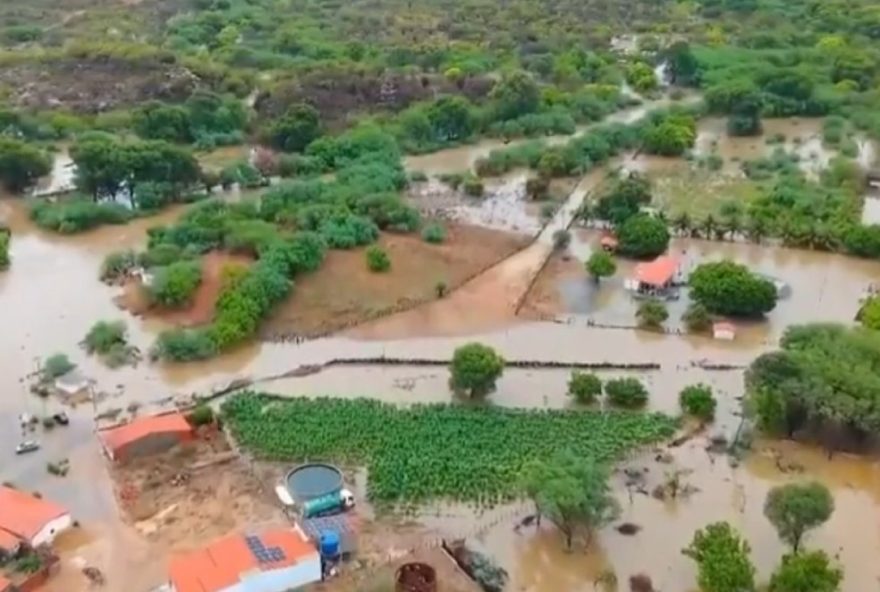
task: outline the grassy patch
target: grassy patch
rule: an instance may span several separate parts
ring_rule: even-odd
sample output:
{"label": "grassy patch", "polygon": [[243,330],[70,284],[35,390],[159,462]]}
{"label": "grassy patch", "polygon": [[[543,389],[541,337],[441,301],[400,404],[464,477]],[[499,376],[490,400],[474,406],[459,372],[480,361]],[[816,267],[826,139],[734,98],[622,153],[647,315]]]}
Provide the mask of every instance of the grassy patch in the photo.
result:
{"label": "grassy patch", "polygon": [[691,170],[678,174],[653,177],[653,205],[664,210],[671,216],[687,213],[693,219],[704,219],[709,213],[717,217],[720,213],[720,208],[725,202],[736,201],[744,206],[759,195],[761,187],[752,180],[726,177],[718,173]]}
{"label": "grassy patch", "polygon": [[280,400],[250,393],[232,397],[222,408],[227,421],[241,445],[258,455],[279,460],[318,460],[365,467],[369,470],[368,496],[376,502],[418,502],[438,497],[485,504],[517,497],[519,472],[526,461],[547,457],[562,448],[603,461],[611,461],[632,448],[668,437],[674,431],[675,421],[664,415],[615,412],[516,409],[439,404],[404,408],[370,399],[297,398]]}

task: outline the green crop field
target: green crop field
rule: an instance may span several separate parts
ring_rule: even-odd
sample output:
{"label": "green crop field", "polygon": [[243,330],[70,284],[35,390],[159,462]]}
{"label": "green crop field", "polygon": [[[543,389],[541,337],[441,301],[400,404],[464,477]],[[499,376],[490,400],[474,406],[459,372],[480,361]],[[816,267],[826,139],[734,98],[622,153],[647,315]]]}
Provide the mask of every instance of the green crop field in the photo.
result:
{"label": "green crop field", "polygon": [[669,437],[677,426],[674,419],[663,415],[615,412],[515,409],[444,404],[401,407],[368,399],[301,398],[281,399],[249,393],[233,397],[222,406],[225,419],[241,446],[261,457],[291,461],[318,460],[352,466],[366,466],[369,472],[369,497],[375,502],[406,503],[442,498],[485,504],[516,498],[520,468],[529,460],[544,458],[563,448],[604,461],[612,461],[633,448]]}

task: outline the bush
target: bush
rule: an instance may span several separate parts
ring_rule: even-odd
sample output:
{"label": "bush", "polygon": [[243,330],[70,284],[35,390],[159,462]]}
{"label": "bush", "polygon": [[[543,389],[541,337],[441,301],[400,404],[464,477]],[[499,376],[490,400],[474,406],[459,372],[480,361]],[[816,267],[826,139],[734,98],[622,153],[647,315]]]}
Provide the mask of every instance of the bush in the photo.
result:
{"label": "bush", "polygon": [[162,243],[150,246],[138,259],[141,265],[148,268],[155,267],[162,267],[170,265],[183,259],[188,258],[181,247],[175,244],[169,243]]}
{"label": "bush", "polygon": [[367,265],[370,270],[374,272],[385,272],[389,270],[391,266],[391,262],[389,257],[385,250],[376,245],[372,245],[367,248],[365,253]]}
{"label": "bush", "polygon": [[667,226],[661,219],[645,214],[637,214],[626,220],[620,227],[618,233],[618,252],[625,256],[638,259],[645,259],[657,257],[666,251],[670,238]]}
{"label": "bush", "polygon": [[666,306],[662,301],[654,299],[648,299],[640,303],[636,315],[640,327],[650,329],[659,329],[668,318],[668,311]]}
{"label": "bush", "polygon": [[101,266],[99,279],[103,281],[113,281],[122,277],[137,265],[137,257],[133,250],[110,252],[104,259]]}
{"label": "bush", "polygon": [[120,345],[125,346],[127,342],[126,332],[126,326],[124,321],[98,321],[91,328],[86,335],[83,344],[88,353],[108,354],[114,347]]}
{"label": "bush", "polygon": [[214,411],[208,404],[198,404],[191,412],[188,419],[192,425],[197,427],[199,426],[208,425],[214,422]]}
{"label": "bush", "polygon": [[602,392],[602,383],[598,376],[592,373],[585,373],[574,371],[571,375],[568,385],[568,395],[572,397],[581,403],[592,403]]}
{"label": "bush", "polygon": [[217,352],[217,348],[209,333],[205,330],[199,329],[194,330],[180,329],[161,332],[152,352],[152,358],[180,362],[201,360],[213,357]]}
{"label": "bush", "polygon": [[35,203],[31,210],[30,215],[33,221],[42,228],[54,231],[63,234],[71,234],[85,231],[106,224],[125,224],[134,217],[133,212],[120,204],[114,203],[97,203],[90,201],[73,199],[57,202],[39,201]]}
{"label": "bush", "polygon": [[200,262],[194,261],[180,261],[157,269],[147,289],[152,301],[169,308],[179,308],[187,306],[190,302],[201,282],[202,274]]}
{"label": "bush", "polygon": [[450,386],[454,392],[466,393],[470,397],[481,396],[487,394],[495,389],[495,383],[504,371],[505,360],[490,347],[477,343],[471,343],[457,348],[454,353],[450,368]]}
{"label": "bush", "polygon": [[712,320],[710,314],[704,305],[699,302],[691,302],[682,315],[682,321],[685,325],[688,331],[694,333],[698,333],[708,331],[712,325]]}
{"label": "bush", "polygon": [[716,405],[716,401],[713,395],[711,387],[701,383],[685,387],[680,393],[679,398],[680,405],[683,412],[703,420],[711,420],[714,416]]}
{"label": "bush", "polygon": [[41,372],[44,379],[55,379],[69,372],[75,368],[75,364],[70,361],[66,354],[58,353],[48,357],[42,367]]}
{"label": "bush", "polygon": [[463,180],[462,187],[465,194],[474,197],[482,197],[484,193],[484,186],[482,181],[477,177],[473,176],[468,176]]}
{"label": "bush", "polygon": [[0,270],[4,270],[8,268],[10,264],[9,248],[11,235],[9,231],[0,229]]}
{"label": "bush", "polygon": [[437,244],[444,242],[446,238],[446,229],[440,223],[432,222],[425,226],[421,235],[423,240],[428,243]]}
{"label": "bush", "polygon": [[628,408],[636,408],[644,406],[648,400],[648,392],[642,383],[636,378],[627,377],[607,381],[605,385],[605,392],[610,403],[616,406]]}
{"label": "bush", "polygon": [[730,261],[721,261],[699,265],[690,276],[689,282],[691,297],[705,306],[708,311],[718,314],[745,317],[760,316],[772,310],[776,305],[777,291],[773,282],[753,274],[743,265]]}
{"label": "bush", "polygon": [[567,249],[571,242],[571,232],[566,229],[561,229],[554,232],[552,237],[554,250],[561,251]]}
{"label": "bush", "polygon": [[603,250],[598,250],[593,252],[585,264],[585,269],[597,283],[601,278],[613,276],[617,269],[616,263],[610,254]]}

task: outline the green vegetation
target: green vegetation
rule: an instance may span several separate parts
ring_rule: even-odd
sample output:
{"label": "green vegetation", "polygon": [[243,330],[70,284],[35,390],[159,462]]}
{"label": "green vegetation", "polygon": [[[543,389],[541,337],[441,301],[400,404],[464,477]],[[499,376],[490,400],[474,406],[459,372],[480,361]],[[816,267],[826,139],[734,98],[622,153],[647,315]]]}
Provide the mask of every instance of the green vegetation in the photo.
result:
{"label": "green vegetation", "polygon": [[616,273],[617,267],[613,257],[604,250],[598,250],[593,252],[585,264],[585,268],[589,275],[598,283],[602,278],[612,276]]}
{"label": "green vegetation", "polygon": [[463,393],[470,397],[476,397],[485,395],[495,390],[495,383],[503,372],[506,361],[490,347],[477,343],[471,343],[457,348],[456,347],[450,367],[450,387],[454,392]]}
{"label": "green vegetation", "polygon": [[154,270],[152,279],[146,288],[152,301],[164,307],[171,308],[182,308],[189,305],[202,279],[202,270],[199,262],[185,261],[180,261]]}
{"label": "green vegetation", "polygon": [[424,241],[433,244],[439,244],[445,242],[447,233],[445,228],[441,223],[433,222],[426,225],[422,230],[421,236]]}
{"label": "green vegetation", "polygon": [[772,310],[776,305],[777,291],[773,282],[753,274],[743,265],[728,260],[724,261],[701,264],[691,273],[689,280],[690,294],[693,299],[705,306],[707,310],[713,313],[739,317],[751,317],[760,316]]}
{"label": "green vegetation", "polygon": [[391,261],[386,251],[377,245],[371,245],[365,250],[365,255],[367,266],[372,272],[386,272],[390,270],[391,266]]}
{"label": "green vegetation", "polygon": [[753,592],[755,588],[755,569],[749,557],[750,547],[727,522],[712,523],[696,532],[690,545],[681,552],[692,560],[697,564],[699,588],[705,592]]}
{"label": "green vegetation", "polygon": [[103,260],[99,274],[99,278],[103,281],[111,282],[121,279],[128,272],[138,265],[138,258],[134,251],[130,250],[110,252]]}
{"label": "green vegetation", "polygon": [[562,441],[578,458],[601,464],[609,463],[632,448],[666,438],[674,432],[674,421],[662,415],[579,411],[510,409],[490,406],[418,405],[402,408],[368,399],[277,399],[251,394],[235,395],[221,406],[225,420],[241,446],[261,456],[284,461],[321,460],[355,466],[366,466],[369,472],[368,495],[375,502],[421,502],[442,497],[487,505],[519,496],[523,469],[530,461],[554,458]]}
{"label": "green vegetation", "polygon": [[72,199],[57,202],[37,201],[31,208],[30,216],[38,226],[63,234],[70,234],[82,232],[98,226],[112,224],[124,224],[132,219],[133,214],[131,210],[120,204],[110,202],[106,203],[97,203],[81,199]]}
{"label": "green vegetation", "polygon": [[714,416],[717,403],[712,391],[711,387],[705,384],[700,383],[685,387],[679,394],[679,400],[682,411],[688,414],[704,421],[711,420]]}
{"label": "green vegetation", "polygon": [[710,330],[712,326],[712,318],[706,306],[699,302],[691,302],[682,315],[682,321],[685,325],[688,331],[692,333],[701,333]]}
{"label": "green vegetation", "polygon": [[639,305],[636,315],[639,327],[646,329],[657,330],[662,329],[662,325],[669,318],[668,310],[665,304],[660,300],[651,298],[643,300]]}
{"label": "green vegetation", "polygon": [[644,385],[638,379],[630,377],[613,379],[607,381],[605,385],[605,392],[611,404],[619,407],[630,408],[636,408],[643,407],[647,403],[649,396],[648,392]]}
{"label": "green vegetation", "polygon": [[880,382],[876,370],[880,361],[880,332],[829,324],[813,324],[788,327],[780,341],[781,350],[759,356],[746,372],[747,405],[763,430],[791,438],[795,436],[818,437],[828,446],[836,447],[841,440],[859,446],[880,429]]}
{"label": "green vegetation", "polygon": [[793,483],[775,487],[768,493],[764,507],[764,514],[773,525],[781,539],[792,547],[792,553],[798,553],[801,543],[806,532],[819,526],[829,519],[834,510],[834,500],[828,488],[819,482]]}
{"label": "green vegetation", "polygon": [[842,569],[832,564],[828,556],[822,551],[809,551],[811,552],[789,554],[784,556],[781,564],[773,574],[767,592],[838,592],[843,576]]}
{"label": "green vegetation", "polygon": [[578,403],[588,404],[593,403],[602,393],[602,381],[598,376],[592,373],[587,373],[575,371],[571,374],[568,384],[568,395],[575,399]]}
{"label": "green vegetation", "polygon": [[864,303],[859,313],[859,320],[862,326],[869,329],[880,330],[880,297],[872,296]]}
{"label": "green vegetation", "polygon": [[571,243],[572,237],[571,232],[566,229],[561,229],[554,232],[552,238],[554,250],[559,251],[563,251],[567,249]]}
{"label": "green vegetation", "polygon": [[214,422],[215,418],[214,410],[208,404],[199,404],[189,413],[188,420],[191,424],[197,427],[199,426],[208,425]]}
{"label": "green vegetation", "polygon": [[[0,135],[0,186],[14,193],[18,193],[23,191],[34,184],[38,178],[49,173],[51,169],[51,159],[41,150],[37,147],[17,139]],[[0,132],[2,132],[2,112],[0,112]]]}
{"label": "green vegetation", "polygon": [[11,239],[11,233],[7,230],[0,228],[0,271],[8,269],[11,262],[9,251]]}
{"label": "green vegetation", "polygon": [[53,380],[69,372],[75,368],[75,364],[71,362],[66,354],[60,353],[56,353],[47,358],[42,365],[41,370],[42,379]]}
{"label": "green vegetation", "polygon": [[595,532],[615,519],[620,511],[608,485],[609,471],[591,458],[582,458],[568,450],[554,454],[550,459],[533,459],[523,469],[523,489],[533,501],[539,513],[552,521],[564,536],[566,548],[570,550],[577,527],[586,532],[588,547]]}
{"label": "green vegetation", "polygon": [[82,344],[88,353],[100,355],[105,363],[112,369],[135,361],[138,355],[136,348],[128,344],[127,337],[127,330],[124,321],[99,321],[94,324],[86,335]]}
{"label": "green vegetation", "polygon": [[669,244],[670,236],[666,223],[656,217],[646,214],[637,214],[627,219],[620,227],[618,231],[618,246],[617,250],[621,255],[637,259],[650,259],[658,256],[665,252]]}

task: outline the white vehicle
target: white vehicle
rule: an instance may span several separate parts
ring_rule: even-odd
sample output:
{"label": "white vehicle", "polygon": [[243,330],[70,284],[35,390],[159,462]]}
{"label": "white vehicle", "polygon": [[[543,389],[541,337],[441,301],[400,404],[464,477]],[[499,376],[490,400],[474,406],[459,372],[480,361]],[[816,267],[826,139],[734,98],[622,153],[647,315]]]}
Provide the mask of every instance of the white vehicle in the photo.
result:
{"label": "white vehicle", "polygon": [[39,442],[32,440],[28,440],[20,443],[16,448],[16,454],[22,454],[38,450],[40,446]]}

